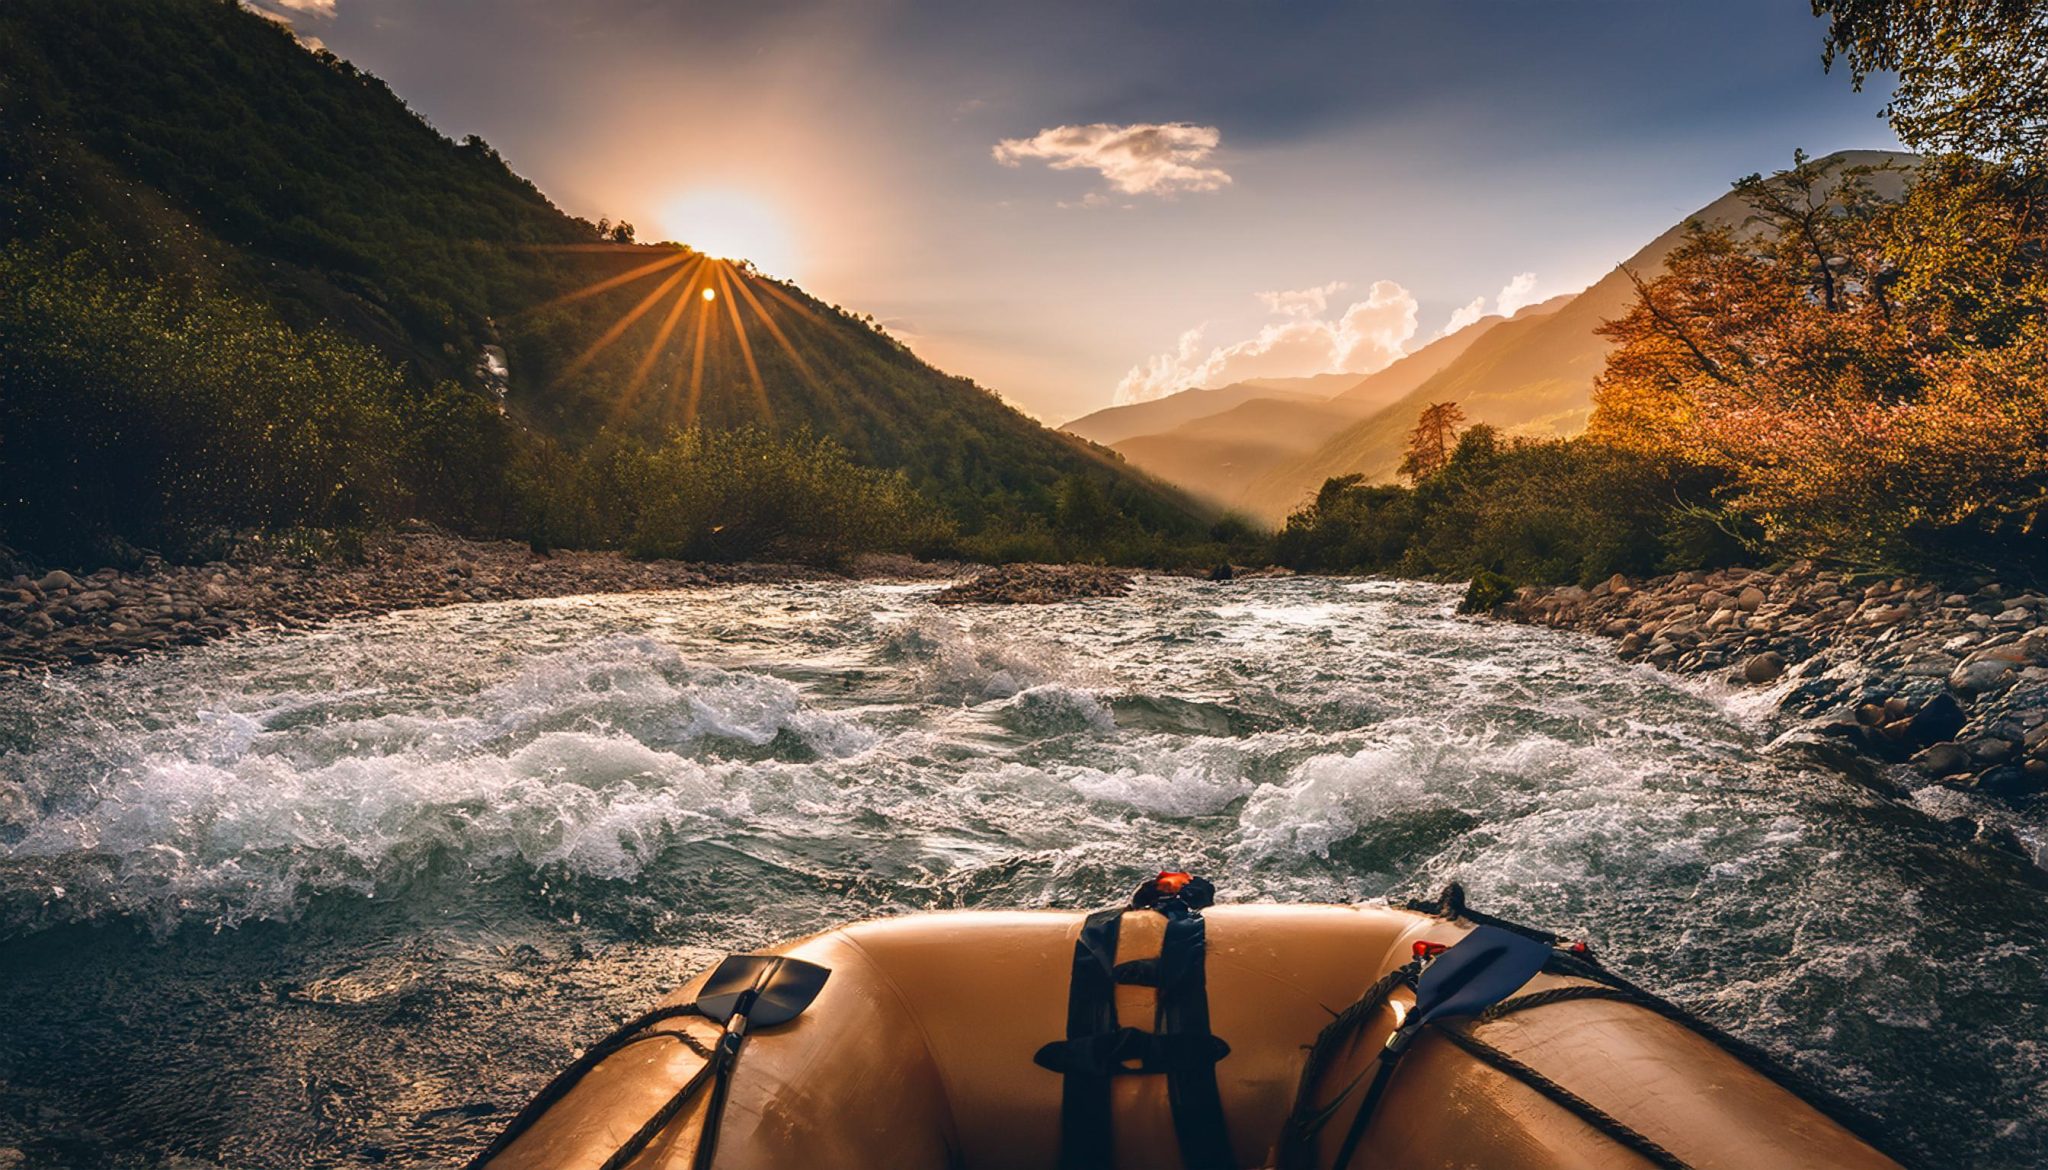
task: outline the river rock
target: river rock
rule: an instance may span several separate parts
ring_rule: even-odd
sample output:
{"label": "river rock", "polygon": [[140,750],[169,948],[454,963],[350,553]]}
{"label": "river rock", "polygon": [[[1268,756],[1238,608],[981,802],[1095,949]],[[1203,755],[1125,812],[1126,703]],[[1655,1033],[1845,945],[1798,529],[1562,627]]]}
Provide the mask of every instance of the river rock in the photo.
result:
{"label": "river rock", "polygon": [[2014,671],[2014,663],[2001,658],[1973,655],[1951,673],[1948,680],[1949,686],[1960,694],[1972,696],[1996,689],[2009,679]]}
{"label": "river rock", "polygon": [[1742,669],[1744,678],[1748,683],[1760,685],[1774,682],[1785,673],[1786,661],[1782,655],[1774,651],[1767,651],[1751,657],[1745,662]]}
{"label": "river rock", "polygon": [[36,582],[38,588],[46,594],[58,590],[74,590],[80,587],[79,582],[70,574],[62,570],[53,570],[45,575]]}
{"label": "river rock", "polygon": [[1955,743],[1940,743],[1923,750],[1913,757],[1912,762],[1925,774],[1934,778],[1942,778],[1968,771],[1971,765],[1970,753]]}
{"label": "river rock", "polygon": [[996,567],[938,593],[931,599],[937,604],[1042,604],[1089,598],[1121,596],[1129,592],[1134,578],[1126,571],[1097,566],[1075,565],[1015,564]]}
{"label": "river rock", "polygon": [[2036,796],[2048,790],[2048,773],[2033,773],[2020,765],[2004,764],[1989,769],[1977,775],[1968,786],[1973,790],[2004,799],[2019,799]]}

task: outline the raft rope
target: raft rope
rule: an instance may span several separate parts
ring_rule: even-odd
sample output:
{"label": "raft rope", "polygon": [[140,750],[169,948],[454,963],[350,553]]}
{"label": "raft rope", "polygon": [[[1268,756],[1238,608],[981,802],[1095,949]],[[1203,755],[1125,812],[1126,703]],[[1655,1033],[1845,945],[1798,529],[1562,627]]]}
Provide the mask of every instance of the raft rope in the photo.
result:
{"label": "raft rope", "polygon": [[[1693,1170],[1690,1165],[1657,1143],[1531,1066],[1459,1028],[1445,1027],[1439,1030],[1447,1040],[1495,1069],[1511,1076],[1568,1110],[1590,1126],[1633,1151],[1662,1170]],[[1350,1160],[1346,1158],[1338,1164],[1340,1170]]]}
{"label": "raft rope", "polygon": [[698,1042],[681,1032],[648,1031],[656,1024],[675,1018],[704,1015],[694,1003],[659,1007],[632,1018],[593,1045],[554,1078],[512,1120],[493,1142],[467,1164],[464,1170],[480,1170],[532,1127],[542,1115],[577,1085],[595,1067],[624,1048],[648,1040],[668,1038],[677,1040],[708,1058],[705,1065],[684,1087],[605,1164],[603,1170],[611,1170],[624,1165],[645,1148],[702,1084],[715,1062]]}
{"label": "raft rope", "polygon": [[[1421,961],[1413,961],[1389,972],[1323,1030],[1311,1047],[1304,1068],[1295,1111],[1284,1128],[1279,1167],[1302,1168],[1313,1166],[1313,1141],[1361,1083],[1372,1077],[1333,1163],[1333,1170],[1346,1170],[1351,1163],[1397,1065],[1395,1061],[1376,1058],[1324,1106],[1311,1106],[1309,1094],[1340,1048],[1346,1045],[1378,1010],[1389,1003],[1393,991],[1404,986],[1413,989],[1422,969]],[[1584,1123],[1641,1156],[1661,1170],[1692,1170],[1691,1166],[1654,1141],[1537,1070],[1461,1029],[1441,1025],[1437,1031],[1451,1042],[1497,1070],[1520,1081],[1579,1118]],[[1545,992],[1516,997],[1487,1010],[1478,1019],[1484,1023],[1515,1010],[1594,995],[1557,996]],[[1602,992],[1606,998],[1621,998],[1606,988],[1584,988],[1586,992]]]}
{"label": "raft rope", "polygon": [[[1642,1007],[1697,1033],[1738,1058],[1750,1068],[1795,1095],[1866,1144],[1902,1165],[1910,1164],[1906,1156],[1893,1148],[1871,1116],[1756,1044],[1729,1033],[1703,1017],[1648,990],[1605,967],[1583,944],[1556,949],[1547,972],[1582,979],[1601,987],[1558,987],[1505,1001],[1481,1016],[1481,1021],[1510,1013],[1518,1001],[1528,999],[1527,1008],[1570,998],[1610,998]],[[1471,909],[1465,905],[1465,892],[1460,884],[1452,881],[1435,901],[1411,901],[1405,905],[1409,910],[1451,920],[1459,919],[1509,930],[1556,945],[1558,936]]]}
{"label": "raft rope", "polygon": [[[1577,1000],[1606,999],[1642,1007],[1695,1032],[1797,1096],[1867,1144],[1904,1165],[1906,1160],[1887,1148],[1868,1117],[1753,1044],[1606,969],[1582,945],[1554,950],[1545,972],[1588,981],[1517,995],[1488,1008],[1472,1021],[1482,1025],[1521,1011]],[[1346,1169],[1389,1077],[1391,1062],[1376,1060],[1325,1105],[1313,1106],[1309,1095],[1331,1062],[1402,985],[1413,989],[1423,964],[1413,961],[1387,973],[1320,1032],[1305,1062],[1296,1107],[1285,1128],[1278,1165],[1289,1170],[1313,1166],[1313,1140],[1369,1074],[1374,1077],[1332,1170]],[[1536,1069],[1462,1028],[1440,1026],[1437,1030],[1451,1043],[1502,1073],[1516,1079],[1663,1170],[1692,1170],[1680,1157]],[[1555,935],[1467,908],[1463,888],[1452,882],[1436,902],[1409,902],[1406,909],[1438,917],[1505,929],[1557,947]]]}

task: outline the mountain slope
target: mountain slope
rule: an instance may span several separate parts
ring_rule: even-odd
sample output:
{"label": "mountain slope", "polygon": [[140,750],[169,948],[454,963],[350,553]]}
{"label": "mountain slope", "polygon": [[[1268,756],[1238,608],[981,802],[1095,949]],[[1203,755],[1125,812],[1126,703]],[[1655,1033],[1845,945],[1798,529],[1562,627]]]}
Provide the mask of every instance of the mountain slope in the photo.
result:
{"label": "mountain slope", "polygon": [[1325,401],[1356,386],[1360,376],[1348,374],[1325,374],[1301,378],[1272,378],[1250,379],[1221,387],[1184,390],[1161,398],[1105,408],[1062,424],[1060,429],[1099,444],[1112,447],[1128,438],[1167,431],[1180,425],[1226,411],[1253,399],[1270,398],[1285,401]]}
{"label": "mountain slope", "polygon": [[1278,523],[1285,511],[1261,507],[1246,499],[1245,488],[1280,465],[1309,454],[1331,434],[1401,398],[1456,359],[1502,320],[1489,317],[1430,343],[1327,399],[1253,397],[1225,410],[1197,417],[1160,433],[1136,435],[1111,444],[1134,465],[1217,506],[1242,511],[1263,522]]}
{"label": "mountain slope", "polygon": [[[1459,358],[1494,328],[1510,318],[1487,316],[1455,332],[1436,339],[1355,385],[1332,400],[1334,405],[1353,410],[1362,416],[1397,401]],[[1516,318],[1539,315],[1561,306],[1559,301],[1524,307],[1515,314]]]}
{"label": "mountain slope", "polygon": [[329,54],[309,52],[275,23],[219,0],[8,0],[0,15],[0,246],[29,250],[45,266],[70,264],[204,288],[261,304],[295,329],[327,325],[377,348],[420,387],[447,380],[502,398],[514,421],[574,448],[610,429],[654,438],[679,425],[756,426],[829,435],[865,463],[900,469],[972,531],[984,523],[1053,519],[1062,485],[1077,476],[1094,483],[1116,509],[1151,532],[1194,533],[1203,528],[1183,498],[1083,441],[1045,429],[971,382],[941,373],[871,326],[794,288],[676,246],[634,246],[558,209],[478,138],[453,143],[416,116],[381,82]]}
{"label": "mountain slope", "polygon": [[[1693,221],[1738,227],[1750,217],[1744,199],[1731,191],[1657,237],[1600,280],[1550,314],[1505,322],[1477,342],[1464,354],[1396,402],[1348,427],[1307,455],[1270,469],[1245,489],[1245,506],[1257,514],[1270,515],[1294,510],[1330,477],[1358,473],[1373,481],[1389,481],[1395,476],[1407,435],[1425,406],[1434,402],[1457,402],[1471,423],[1488,423],[1512,432],[1536,435],[1573,435],[1582,430],[1591,411],[1592,382],[1604,366],[1609,344],[1594,331],[1623,312],[1635,294],[1626,272],[1655,275]],[[1910,166],[1916,157],[1896,152],[1850,151],[1827,156],[1837,166],[1884,165]],[[1871,183],[1882,194],[1894,194],[1903,182],[1902,173],[1876,175]]]}

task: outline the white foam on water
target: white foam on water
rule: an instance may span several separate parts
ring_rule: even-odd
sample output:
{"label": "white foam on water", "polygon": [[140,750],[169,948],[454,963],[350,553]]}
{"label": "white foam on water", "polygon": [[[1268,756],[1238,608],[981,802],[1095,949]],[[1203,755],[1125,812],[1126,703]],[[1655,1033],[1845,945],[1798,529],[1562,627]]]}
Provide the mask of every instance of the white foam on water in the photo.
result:
{"label": "white foam on water", "polygon": [[1091,691],[1050,682],[1020,690],[1002,705],[1000,717],[1007,726],[1020,733],[1038,737],[1074,732],[1113,735],[1117,729],[1113,711]]}
{"label": "white foam on water", "polygon": [[826,755],[848,755],[871,746],[874,736],[858,724],[810,709],[792,685],[765,674],[688,665],[672,648],[647,638],[613,637],[535,661],[511,679],[479,694],[476,705],[501,733],[616,722],[641,725],[664,739],[724,738],[760,748],[787,731]]}
{"label": "white foam on water", "polygon": [[1240,822],[1240,851],[1253,856],[1309,855],[1327,857],[1331,846],[1356,834],[1363,825],[1419,810],[1456,807],[1459,796],[1429,775],[1434,760],[1425,758],[1416,742],[1402,741],[1371,747],[1349,755],[1320,755],[1305,761],[1285,782],[1260,785],[1251,795]]}
{"label": "white foam on water", "polygon": [[879,650],[883,659],[900,663],[914,681],[917,694],[924,699],[942,702],[974,704],[1010,698],[1031,687],[1057,681],[1078,684],[1085,672],[1074,668],[1066,652],[1055,643],[1018,631],[998,628],[991,622],[977,622],[934,609],[885,623]]}
{"label": "white foam on water", "polygon": [[227,926],[252,918],[291,919],[312,896],[340,891],[388,897],[439,859],[469,866],[558,867],[589,878],[630,879],[642,872],[678,831],[750,815],[767,786],[781,789],[773,804],[799,800],[807,785],[758,786],[776,762],[719,758],[718,742],[762,749],[787,734],[825,759],[855,757],[879,737],[853,719],[810,708],[791,685],[767,676],[686,665],[673,650],[642,639],[603,639],[567,652],[538,657],[450,712],[447,699],[361,717],[349,713],[375,692],[287,693],[240,710],[202,707],[182,724],[109,732],[96,746],[98,773],[66,780],[59,772],[76,745],[0,756],[0,791],[0,866],[35,867],[45,891],[63,887],[59,919],[128,914],[164,929],[189,916]]}
{"label": "white foam on water", "polygon": [[92,801],[38,818],[18,841],[0,849],[7,861],[62,860],[105,879],[98,889],[89,877],[68,882],[76,914],[110,910],[165,924],[188,911],[227,925],[252,917],[290,918],[309,896],[343,889],[371,895],[398,890],[438,853],[473,865],[515,859],[532,869],[555,864],[587,876],[628,879],[649,863],[667,833],[685,824],[747,812],[747,794],[732,789],[732,771],[648,748],[627,737],[551,731],[507,754],[436,758],[413,751],[346,759],[304,770],[277,756],[253,753],[229,767],[181,759],[149,758],[102,788]]}
{"label": "white foam on water", "polygon": [[1169,817],[1190,817],[1217,814],[1252,791],[1251,783],[1227,765],[1219,767],[1216,761],[1197,759],[1151,771],[1127,766],[1108,771],[1080,766],[1064,772],[1063,779],[1074,791],[1091,800],[1127,806],[1138,811]]}

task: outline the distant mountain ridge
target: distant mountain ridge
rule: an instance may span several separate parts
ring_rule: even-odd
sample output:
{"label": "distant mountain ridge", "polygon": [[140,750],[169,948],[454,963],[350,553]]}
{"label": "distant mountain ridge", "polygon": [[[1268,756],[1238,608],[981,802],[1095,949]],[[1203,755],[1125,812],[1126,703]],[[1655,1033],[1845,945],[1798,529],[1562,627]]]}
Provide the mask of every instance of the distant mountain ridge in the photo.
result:
{"label": "distant mountain ridge", "polygon": [[[1115,449],[1133,464],[1220,506],[1275,524],[1308,499],[1329,478],[1357,473],[1379,483],[1394,480],[1409,430],[1430,402],[1456,402],[1470,423],[1487,423],[1521,436],[1570,436],[1583,430],[1591,411],[1591,390],[1610,346],[1595,330],[1623,313],[1635,295],[1626,271],[1653,277],[1694,221],[1740,229],[1751,214],[1743,198],[1731,190],[1659,235],[1589,288],[1524,308],[1511,319],[1491,318],[1416,351],[1340,393],[1325,397],[1259,393],[1251,384],[1188,392],[1145,403],[1098,412],[1067,426]],[[1896,197],[1918,156],[1894,151],[1842,151],[1818,161],[1838,168],[1879,167],[1869,180],[1881,196]]]}
{"label": "distant mountain ridge", "polygon": [[[1307,456],[1267,471],[1246,489],[1246,507],[1258,516],[1279,516],[1295,509],[1332,476],[1363,474],[1370,482],[1394,480],[1407,436],[1425,406],[1433,402],[1457,402],[1470,423],[1487,423],[1512,433],[1540,436],[1570,436],[1582,431],[1591,412],[1593,381],[1604,367],[1609,344],[1595,332],[1605,322],[1620,316],[1635,297],[1627,272],[1654,277],[1694,221],[1739,228],[1752,217],[1744,198],[1731,190],[1665,231],[1591,286],[1549,314],[1505,323],[1399,401],[1334,435]],[[1838,169],[1859,166],[1901,168],[1873,175],[1871,182],[1881,195],[1895,196],[1918,156],[1890,151],[1843,151],[1819,160]]]}
{"label": "distant mountain ridge", "polygon": [[1257,398],[1312,401],[1328,400],[1351,390],[1363,377],[1355,374],[1322,374],[1298,378],[1252,378],[1217,388],[1195,388],[1154,399],[1108,407],[1063,423],[1059,429],[1107,447],[1128,438],[1155,433],[1227,410]]}
{"label": "distant mountain ridge", "polygon": [[[1216,391],[1190,390],[1159,402],[1173,405],[1173,413],[1161,409],[1140,420],[1156,422],[1179,413],[1193,416],[1156,433],[1138,434],[1110,441],[1110,445],[1136,467],[1180,486],[1217,507],[1242,512],[1269,523],[1278,521],[1246,500],[1246,487],[1277,467],[1306,455],[1332,434],[1398,400],[1453,361],[1505,319],[1491,315],[1433,341],[1379,371],[1353,380],[1339,393],[1325,397],[1264,395],[1245,396],[1242,389],[1259,385],[1254,381]],[[1526,307],[1518,315],[1538,314],[1556,307],[1550,304]],[[1320,375],[1318,379],[1353,378],[1349,375]],[[1235,404],[1212,409],[1235,398]]]}

